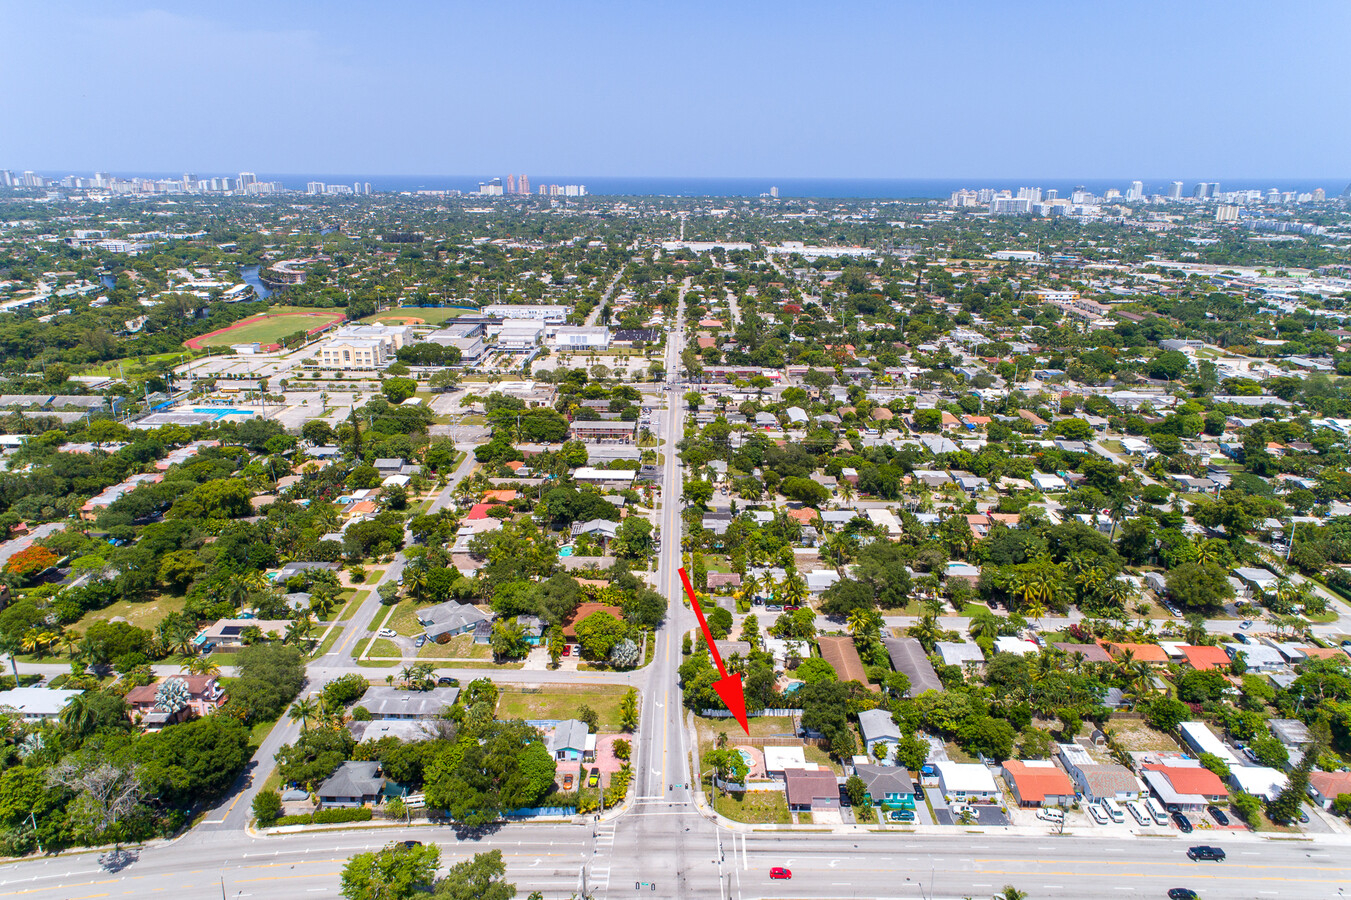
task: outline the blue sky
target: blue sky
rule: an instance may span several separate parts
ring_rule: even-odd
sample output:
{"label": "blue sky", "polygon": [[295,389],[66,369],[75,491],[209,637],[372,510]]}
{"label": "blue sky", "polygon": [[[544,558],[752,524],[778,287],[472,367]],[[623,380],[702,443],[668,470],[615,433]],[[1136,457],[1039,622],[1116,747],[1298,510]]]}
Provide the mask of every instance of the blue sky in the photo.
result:
{"label": "blue sky", "polygon": [[165,3],[0,0],[0,169],[418,174],[529,172],[626,175],[829,177],[1348,177],[1351,89],[1345,42],[1351,31],[1351,1],[1299,2],[944,0],[873,2],[623,2]]}

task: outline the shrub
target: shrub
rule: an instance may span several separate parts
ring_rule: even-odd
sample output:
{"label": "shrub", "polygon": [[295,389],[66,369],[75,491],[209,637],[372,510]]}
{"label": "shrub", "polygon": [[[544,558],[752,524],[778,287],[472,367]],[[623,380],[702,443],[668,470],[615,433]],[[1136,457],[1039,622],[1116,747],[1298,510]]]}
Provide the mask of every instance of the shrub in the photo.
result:
{"label": "shrub", "polygon": [[374,817],[371,809],[362,807],[360,808],[342,808],[322,809],[310,814],[286,816],[277,819],[274,824],[278,827],[297,825],[320,824],[329,824],[364,821],[369,821]]}
{"label": "shrub", "polygon": [[371,713],[364,706],[356,706],[351,711],[351,719],[358,721],[370,721],[372,717]]}
{"label": "shrub", "polygon": [[268,827],[279,818],[282,807],[280,795],[276,790],[265,790],[256,795],[252,804],[252,811],[256,820],[261,827]]}

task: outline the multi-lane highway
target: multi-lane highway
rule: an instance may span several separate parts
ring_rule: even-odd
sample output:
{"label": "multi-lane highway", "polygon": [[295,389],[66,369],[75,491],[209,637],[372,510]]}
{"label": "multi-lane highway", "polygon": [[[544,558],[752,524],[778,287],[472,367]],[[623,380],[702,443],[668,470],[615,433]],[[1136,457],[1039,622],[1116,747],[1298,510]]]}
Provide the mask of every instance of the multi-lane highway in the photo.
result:
{"label": "multi-lane highway", "polygon": [[[684,725],[676,672],[681,660],[679,638],[696,623],[683,602],[678,572],[681,559],[681,475],[676,448],[684,427],[680,387],[673,385],[656,420],[662,458],[661,500],[656,523],[661,546],[655,584],[669,598],[668,620],[658,632],[654,660],[632,674],[456,670],[460,678],[484,675],[501,681],[629,683],[641,690],[642,704],[630,801],[619,811],[583,822],[512,824],[475,839],[463,839],[447,826],[383,827],[259,837],[244,829],[254,785],[263,778],[276,745],[294,738],[294,722],[275,728],[240,787],[189,834],[142,848],[138,860],[117,874],[101,869],[94,853],[70,853],[0,865],[0,898],[83,900],[160,895],[182,898],[258,898],[337,897],[340,870],[347,857],[396,840],[413,839],[440,844],[447,865],[488,849],[500,849],[522,896],[535,889],[552,899],[571,896],[690,898],[916,898],[920,900],[991,896],[1010,883],[1034,898],[1164,897],[1171,887],[1190,887],[1208,900],[1338,899],[1351,883],[1351,841],[1335,834],[1318,840],[1266,840],[1251,834],[1208,840],[1224,846],[1230,856],[1222,863],[1191,862],[1184,853],[1191,842],[1181,837],[1022,836],[951,829],[942,835],[856,829],[847,833],[793,831],[722,824],[710,816],[691,791],[690,741]],[[313,686],[357,668],[350,657],[355,637],[365,634],[370,618],[362,612],[330,652],[309,669]],[[666,349],[667,372],[677,378],[683,335],[678,319]],[[792,869],[791,880],[770,880],[768,871],[777,865]]]}

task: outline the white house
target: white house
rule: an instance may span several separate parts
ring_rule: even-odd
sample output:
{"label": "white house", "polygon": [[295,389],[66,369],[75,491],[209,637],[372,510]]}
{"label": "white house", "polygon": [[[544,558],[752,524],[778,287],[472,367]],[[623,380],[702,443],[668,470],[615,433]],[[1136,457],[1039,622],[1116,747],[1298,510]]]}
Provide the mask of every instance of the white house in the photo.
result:
{"label": "white house", "polygon": [[938,772],[940,790],[949,801],[977,801],[994,802],[999,798],[1000,792],[992,774],[984,765],[976,763],[958,763],[944,760],[934,764]]}
{"label": "white house", "polygon": [[[867,753],[874,758],[889,762],[894,758],[895,748],[901,737],[900,731],[888,709],[883,708],[861,711],[858,716],[859,726]],[[880,757],[877,748],[886,750]]]}

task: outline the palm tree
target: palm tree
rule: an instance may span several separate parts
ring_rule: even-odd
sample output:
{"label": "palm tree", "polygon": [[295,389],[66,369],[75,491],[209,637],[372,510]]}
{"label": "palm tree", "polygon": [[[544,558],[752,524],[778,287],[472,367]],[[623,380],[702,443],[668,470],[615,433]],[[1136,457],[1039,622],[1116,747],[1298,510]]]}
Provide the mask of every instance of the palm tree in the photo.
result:
{"label": "palm tree", "polygon": [[1001,893],[994,896],[994,900],[1028,900],[1029,896],[1027,892],[1020,890],[1010,885],[1006,885]]}
{"label": "palm tree", "polygon": [[187,674],[198,675],[218,675],[220,671],[218,664],[210,658],[205,656],[196,656],[185,661],[184,669]]}
{"label": "palm tree", "polygon": [[1001,618],[987,609],[978,609],[971,618],[968,628],[968,635],[975,641],[979,643],[985,640],[992,642],[1000,635],[1002,624]]}
{"label": "palm tree", "polygon": [[847,630],[855,640],[875,638],[880,632],[882,620],[876,610],[868,608],[857,608],[848,615]]}
{"label": "palm tree", "polygon": [[289,709],[288,713],[290,720],[302,722],[302,731],[307,731],[311,720],[319,716],[320,710],[318,701],[310,697],[303,697],[296,700]]}
{"label": "palm tree", "polygon": [[96,715],[87,693],[82,692],[72,696],[60,713],[59,718],[62,725],[74,735],[82,737],[92,731],[96,723]]}

